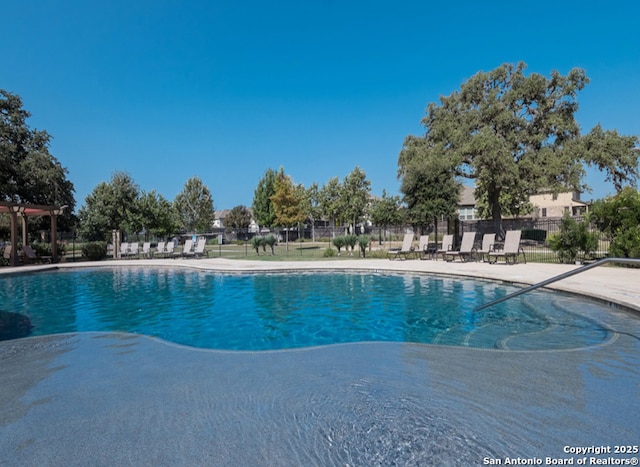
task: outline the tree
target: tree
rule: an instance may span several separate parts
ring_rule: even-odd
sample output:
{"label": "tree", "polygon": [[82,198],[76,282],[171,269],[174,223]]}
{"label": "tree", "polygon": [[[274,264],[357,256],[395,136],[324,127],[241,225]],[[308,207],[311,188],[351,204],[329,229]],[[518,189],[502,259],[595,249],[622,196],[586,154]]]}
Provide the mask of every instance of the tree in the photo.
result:
{"label": "tree", "polygon": [[[386,190],[383,190],[381,198],[372,201],[370,212],[370,217],[373,224],[374,225],[386,230],[387,227],[400,225],[403,220],[403,213],[401,209],[401,200],[399,196],[391,196],[386,193]],[[380,237],[380,241],[382,241],[382,234]]]}
{"label": "tree", "polygon": [[241,229],[246,229],[250,226],[252,217],[251,213],[247,207],[243,205],[238,205],[231,209],[227,215],[225,219],[225,225],[232,228]]}
{"label": "tree", "polygon": [[172,204],[161,195],[154,190],[150,192],[141,194],[138,201],[139,206],[138,211],[142,227],[147,233],[151,233],[161,238],[164,238],[176,231],[178,227],[174,213]]}
{"label": "tree", "polygon": [[347,221],[353,228],[355,234],[355,227],[366,215],[369,204],[369,198],[371,182],[367,180],[365,172],[357,166],[356,166],[352,172],[344,179],[340,196],[339,206],[342,213]]}
{"label": "tree", "polygon": [[79,232],[84,239],[89,241],[108,240],[112,230],[128,230],[132,227],[139,224],[137,207],[138,203],[139,189],[129,174],[122,172],[115,172],[109,182],[102,182],[95,187],[91,194],[86,197],[84,206],[79,211]]}
{"label": "tree", "polygon": [[434,224],[437,236],[438,228],[438,219],[443,217],[450,219],[456,216],[460,194],[461,184],[455,180],[450,166],[446,160],[440,158],[434,153],[427,150],[422,158],[413,158],[406,166],[407,170],[402,180],[401,191],[404,195],[404,200],[407,206],[408,216],[412,223],[421,227],[423,231],[427,226]]}
{"label": "tree", "polygon": [[252,206],[254,218],[259,225],[267,227],[271,227],[275,225],[275,213],[271,198],[275,193],[275,188],[276,172],[271,169],[267,169],[264,175],[259,182],[254,192],[254,197]]}
{"label": "tree", "polygon": [[23,109],[21,97],[0,89],[0,200],[4,201],[61,206],[67,206],[64,215],[58,218],[58,228],[63,229],[70,228],[73,219],[72,214],[75,208],[74,189],[73,185],[67,178],[68,170],[53,156],[49,152],[51,137],[47,132],[31,129],[26,122],[31,114]]}
{"label": "tree", "polygon": [[640,192],[630,187],[626,187],[615,196],[595,201],[592,205],[588,217],[589,221],[595,224],[597,228],[608,236],[611,240],[609,255],[613,257],[628,257],[635,258],[640,257]]}
{"label": "tree", "polygon": [[298,190],[289,176],[285,175],[282,168],[276,177],[275,186],[275,193],[271,197],[275,214],[275,225],[287,228],[286,231],[286,243],[288,252],[288,228],[289,228],[305,220],[306,217],[302,205],[303,200],[300,194],[300,190]]}
{"label": "tree", "polygon": [[305,190],[303,198],[303,209],[311,224],[312,232],[312,241],[315,241],[315,224],[317,220],[321,218],[322,214],[320,192],[317,183],[314,182],[309,188]]}
{"label": "tree", "polygon": [[210,192],[199,177],[195,176],[187,180],[183,189],[176,197],[173,204],[178,222],[179,228],[187,232],[206,231],[210,230],[214,220],[215,214],[213,200]]}
{"label": "tree", "polygon": [[399,175],[403,176],[407,171],[411,160],[426,153],[436,154],[450,163],[455,176],[474,180],[477,199],[485,199],[489,216],[499,225],[504,213],[516,214],[526,208],[528,197],[541,189],[583,191],[586,187],[581,183],[584,172],[583,163],[594,164],[607,171],[614,182],[619,185],[637,178],[637,160],[633,161],[631,149],[637,137],[621,137],[611,132],[602,132],[598,125],[589,135],[582,137],[574,115],[578,108],[577,94],[589,81],[582,69],[573,69],[564,77],[554,70],[548,79],[538,74],[524,75],[525,63],[517,65],[505,64],[488,73],[480,72],[461,85],[461,90],[440,99],[440,105],[430,103],[422,123],[426,131],[423,138],[408,137],[399,158]]}
{"label": "tree", "polygon": [[340,206],[341,199],[342,185],[337,177],[333,177],[322,187],[319,194],[321,211],[323,215],[329,220],[332,227],[335,227],[336,223],[340,221],[341,211],[341,204]]}

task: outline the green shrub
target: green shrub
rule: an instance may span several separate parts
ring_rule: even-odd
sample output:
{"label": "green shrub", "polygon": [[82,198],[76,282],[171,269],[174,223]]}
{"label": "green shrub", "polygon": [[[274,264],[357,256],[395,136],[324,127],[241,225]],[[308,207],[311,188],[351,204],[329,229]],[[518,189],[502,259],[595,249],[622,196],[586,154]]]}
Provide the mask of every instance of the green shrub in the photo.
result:
{"label": "green shrub", "polygon": [[260,246],[264,246],[263,238],[259,236],[254,236],[250,241],[251,246],[254,248],[258,256],[259,256],[259,252]]}
{"label": "green shrub", "polygon": [[337,251],[337,255],[340,256],[341,252],[341,248],[345,246],[345,240],[344,236],[338,236],[333,239],[333,243],[335,247],[336,245]]}
{"label": "green shrub", "polygon": [[328,257],[335,257],[337,254],[336,250],[332,249],[331,247],[327,247],[324,252],[323,255],[323,257],[327,258]]}
{"label": "green shrub", "polygon": [[82,248],[82,253],[85,258],[90,261],[98,261],[103,259],[106,257],[107,249],[107,243],[103,241],[96,241],[94,242],[89,242],[84,244]]}
{"label": "green shrub", "polygon": [[638,227],[632,228],[618,229],[610,246],[609,253],[609,257],[634,258],[640,258],[640,230]]}
{"label": "green shrub", "polygon": [[271,254],[275,256],[275,253],[274,248],[277,242],[277,241],[276,237],[272,234],[270,234],[265,237],[264,237],[262,241],[263,248],[266,252],[266,246],[269,246],[271,250]]}
{"label": "green shrub", "polygon": [[569,215],[565,215],[561,221],[560,227],[560,231],[549,239],[549,245],[552,250],[557,252],[560,263],[574,263],[578,257],[579,253],[582,253],[582,259],[597,249],[598,238],[597,234],[588,232],[588,224],[585,222],[578,222],[573,219]]}
{"label": "green shrub", "polygon": [[358,238],[357,236],[352,234],[349,234],[344,236],[345,248],[347,247],[351,249],[351,254],[353,254],[355,247],[358,242]]}

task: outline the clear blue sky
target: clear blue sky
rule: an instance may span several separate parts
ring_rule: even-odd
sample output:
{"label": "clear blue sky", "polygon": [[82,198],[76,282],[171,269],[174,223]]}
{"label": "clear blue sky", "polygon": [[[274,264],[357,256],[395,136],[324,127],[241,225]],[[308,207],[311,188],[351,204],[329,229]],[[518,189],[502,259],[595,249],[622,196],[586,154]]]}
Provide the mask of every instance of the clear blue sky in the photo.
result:
{"label": "clear blue sky", "polygon": [[[398,192],[397,157],[406,134],[423,134],[419,124],[427,104],[455,91],[476,72],[490,70],[506,62],[526,61],[529,71],[548,75],[553,69],[565,74],[573,67],[583,67],[592,82],[580,93],[577,118],[584,133],[598,123],[627,135],[640,135],[640,3],[636,0],[600,2],[578,1],[494,2],[360,1],[212,1],[118,0],[109,2],[30,0],[3,3],[0,88],[22,96],[31,127],[47,130],[54,138],[50,150],[69,171],[69,178],[75,185],[78,208],[98,183],[109,180],[114,171],[127,171],[146,192],[155,189],[171,201],[191,176],[198,175],[212,191],[216,210],[241,204],[251,206],[255,187],[267,168],[283,167],[296,183],[322,185],[335,175],[342,179],[358,165],[366,172],[375,195]],[[583,199],[598,198],[614,191],[601,175],[591,171],[587,181],[595,190]]]}

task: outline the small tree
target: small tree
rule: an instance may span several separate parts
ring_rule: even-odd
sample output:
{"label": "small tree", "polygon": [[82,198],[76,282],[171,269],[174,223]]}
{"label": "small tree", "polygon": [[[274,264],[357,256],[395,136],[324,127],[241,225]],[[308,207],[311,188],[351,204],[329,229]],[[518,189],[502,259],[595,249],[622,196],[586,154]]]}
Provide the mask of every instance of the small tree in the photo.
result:
{"label": "small tree", "polygon": [[598,239],[597,234],[589,232],[587,222],[578,222],[566,213],[561,221],[559,233],[551,237],[549,241],[550,248],[557,252],[560,263],[574,263],[579,256],[583,259],[597,249]]}
{"label": "small tree", "polygon": [[[400,225],[403,219],[403,213],[400,206],[401,200],[399,196],[393,196],[387,195],[386,190],[383,190],[381,198],[374,200],[371,204],[370,215],[372,223],[381,229],[385,229],[390,226],[395,226]],[[380,242],[382,242],[382,233],[380,233]]]}
{"label": "small tree", "polygon": [[333,239],[333,243],[336,248],[337,248],[338,252],[338,256],[340,256],[341,252],[341,248],[345,246],[345,240],[344,236],[338,236]]}
{"label": "small tree", "polygon": [[289,228],[303,221],[305,216],[302,204],[301,192],[295,187],[293,182],[289,176],[285,175],[282,168],[276,179],[275,186],[275,192],[271,199],[275,213],[275,224],[286,228],[286,243],[288,252],[288,236]]}
{"label": "small tree", "polygon": [[358,237],[358,242],[363,259],[365,256],[366,258],[366,251],[369,246],[370,242],[370,238],[366,235],[363,235]]}
{"label": "small tree", "polygon": [[264,175],[260,180],[254,192],[253,204],[252,205],[254,217],[256,221],[260,226],[267,227],[271,227],[275,225],[275,213],[273,203],[271,198],[275,193],[275,182],[277,174],[273,169],[267,169]]}
{"label": "small tree", "polygon": [[351,249],[351,254],[352,256],[354,251],[355,247],[355,246],[358,242],[358,237],[353,234],[349,234],[344,236],[345,246]]}
{"label": "small tree", "polygon": [[640,192],[630,187],[625,187],[618,195],[593,202],[589,216],[589,220],[611,239],[609,255],[615,257],[640,257]]}
{"label": "small tree", "polygon": [[225,219],[225,226],[238,229],[248,229],[251,223],[251,213],[247,207],[243,205],[238,205],[231,209],[227,215]]}
{"label": "small tree", "polygon": [[174,201],[174,206],[177,218],[181,228],[188,232],[192,232],[197,230],[204,231],[210,230],[214,219],[215,214],[213,200],[210,192],[207,186],[196,175],[187,181],[182,191],[176,197]]}

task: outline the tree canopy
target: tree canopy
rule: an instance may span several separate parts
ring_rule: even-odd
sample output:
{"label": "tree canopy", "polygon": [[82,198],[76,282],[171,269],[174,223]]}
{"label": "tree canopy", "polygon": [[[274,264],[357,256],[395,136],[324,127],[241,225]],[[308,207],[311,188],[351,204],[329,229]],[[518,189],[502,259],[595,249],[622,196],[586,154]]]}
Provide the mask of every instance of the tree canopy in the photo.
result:
{"label": "tree canopy", "polygon": [[612,240],[609,251],[609,255],[615,257],[629,257],[636,258],[640,257],[640,192],[630,187],[624,187],[617,195],[594,202],[588,216],[589,220],[593,223]]}
{"label": "tree canopy", "polygon": [[242,205],[238,205],[231,209],[225,218],[225,226],[233,228],[242,229],[246,229],[250,226],[252,217],[250,210],[246,206]]}
{"label": "tree canopy", "polygon": [[370,201],[369,197],[371,186],[371,182],[367,179],[366,174],[363,170],[356,166],[351,173],[344,178],[340,195],[340,200],[339,204],[341,212],[345,220],[354,227],[365,218]]}
{"label": "tree canopy", "polygon": [[254,218],[259,225],[267,227],[271,227],[275,225],[275,212],[271,198],[275,193],[275,188],[276,172],[272,169],[268,168],[260,180],[254,192],[253,204],[252,206]]}
{"label": "tree canopy", "polygon": [[195,176],[187,180],[183,189],[176,197],[173,204],[176,216],[180,229],[188,232],[201,231],[209,231],[213,223],[215,215],[213,200],[210,191],[200,178]]}
{"label": "tree canopy", "polygon": [[49,151],[51,137],[47,132],[30,128],[26,120],[32,115],[23,108],[21,97],[0,89],[0,200],[14,202],[61,206],[67,205],[66,213],[59,220],[59,227],[63,229],[70,226],[71,214],[75,210],[74,186],[67,178],[68,171]]}
{"label": "tree canopy", "polygon": [[410,164],[416,159],[424,159],[428,165],[439,159],[440,164],[459,178],[465,178],[474,180],[476,199],[486,202],[487,216],[499,222],[504,214],[518,214],[527,207],[528,197],[541,189],[583,191],[584,163],[595,165],[606,172],[617,188],[637,178],[637,157],[631,152],[637,137],[624,137],[596,126],[588,135],[582,137],[574,115],[578,108],[577,94],[589,81],[582,69],[573,69],[565,77],[554,70],[548,79],[539,74],[525,75],[525,63],[516,64],[505,64],[489,72],[480,72],[461,85],[460,90],[440,99],[440,104],[430,103],[421,122],[426,131],[424,137],[408,136],[399,157],[399,177],[403,178],[413,170],[423,166]]}
{"label": "tree canopy", "polygon": [[275,185],[275,193],[271,197],[275,214],[275,225],[286,227],[290,227],[304,221],[306,217],[303,207],[303,195],[301,191],[297,189],[292,179],[281,170],[276,176]]}
{"label": "tree canopy", "polygon": [[137,231],[137,226],[140,222],[138,216],[138,206],[139,188],[130,175],[124,172],[115,172],[109,182],[102,182],[95,187],[91,194],[86,197],[84,206],[79,211],[79,232],[85,240],[108,240],[112,230],[124,230]]}

